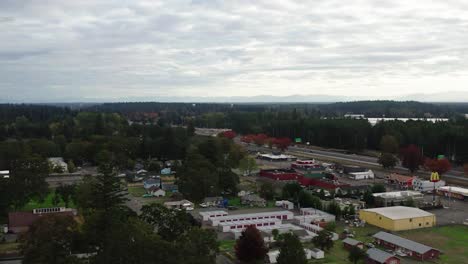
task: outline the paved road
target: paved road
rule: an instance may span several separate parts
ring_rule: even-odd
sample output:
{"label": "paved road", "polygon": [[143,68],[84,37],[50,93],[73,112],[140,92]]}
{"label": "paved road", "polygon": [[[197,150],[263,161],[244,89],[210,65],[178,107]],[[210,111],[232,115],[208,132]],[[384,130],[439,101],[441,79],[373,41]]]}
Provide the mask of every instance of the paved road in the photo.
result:
{"label": "paved road", "polygon": [[[288,153],[292,154],[297,153],[301,154],[305,156],[317,157],[321,157],[331,159],[351,162],[374,166],[381,166],[378,163],[376,158],[354,154],[347,154],[329,151],[319,150],[292,146],[288,149]],[[454,175],[452,172],[448,174],[444,174],[443,178],[444,177],[464,181],[468,183],[468,178],[462,176]],[[398,169],[405,170],[405,168],[399,165],[394,168]]]}

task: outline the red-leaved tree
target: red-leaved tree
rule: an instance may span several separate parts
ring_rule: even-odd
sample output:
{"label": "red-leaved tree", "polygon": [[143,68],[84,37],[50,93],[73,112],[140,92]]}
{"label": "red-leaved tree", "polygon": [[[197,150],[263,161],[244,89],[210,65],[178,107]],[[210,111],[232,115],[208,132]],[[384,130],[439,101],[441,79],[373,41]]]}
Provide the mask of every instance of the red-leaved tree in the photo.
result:
{"label": "red-leaved tree", "polygon": [[433,159],[427,158],[425,161],[424,166],[429,170],[433,172],[437,172],[441,175],[447,172],[451,169],[451,165],[448,159],[445,158],[441,159]]}
{"label": "red-leaved tree", "polygon": [[237,135],[234,131],[230,130],[229,131],[225,131],[221,133],[220,134],[221,137],[224,137],[230,139],[234,139]]}
{"label": "red-leaved tree", "polygon": [[241,142],[248,143],[252,143],[254,140],[255,135],[251,134],[246,135],[241,137]]}
{"label": "red-leaved tree", "polygon": [[284,138],[274,138],[273,141],[273,145],[274,145],[278,148],[284,151],[285,150],[290,146],[292,142],[290,138],[282,137]]}
{"label": "red-leaved tree", "polygon": [[423,158],[421,152],[421,150],[416,145],[412,144],[407,147],[402,149],[401,152],[401,157],[402,165],[410,170],[412,173],[418,170],[419,168],[423,163]]}
{"label": "red-leaved tree", "polygon": [[253,140],[255,144],[259,146],[263,146],[266,142],[266,141],[268,138],[269,137],[265,134],[258,134],[256,135],[255,135]]}
{"label": "red-leaved tree", "polygon": [[236,242],[235,249],[236,256],[238,260],[242,263],[255,263],[261,261],[263,261],[268,251],[267,247],[266,247],[263,239],[259,231],[256,227],[252,225],[246,228],[242,233],[240,237]]}

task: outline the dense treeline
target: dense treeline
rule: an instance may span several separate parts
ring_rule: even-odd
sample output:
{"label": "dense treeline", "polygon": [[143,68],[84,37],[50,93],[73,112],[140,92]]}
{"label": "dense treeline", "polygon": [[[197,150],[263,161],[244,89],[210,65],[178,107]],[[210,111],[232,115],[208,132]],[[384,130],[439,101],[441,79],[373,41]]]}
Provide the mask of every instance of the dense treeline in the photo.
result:
{"label": "dense treeline", "polygon": [[385,101],[365,101],[330,103],[264,103],[237,103],[233,104],[225,103],[160,103],[152,102],[130,103],[109,103],[91,106],[89,110],[96,111],[115,112],[125,114],[129,114],[137,112],[156,112],[166,116],[170,122],[178,122],[182,119],[170,119],[173,117],[191,117],[211,113],[260,112],[288,112],[295,109],[305,114],[310,117],[339,117],[348,114],[363,114],[369,117],[398,117],[402,118],[411,117],[451,117],[459,113],[464,113],[468,112],[468,104],[459,103],[455,104],[446,103],[442,104],[423,103],[414,101],[407,101],[403,102],[395,101]]}
{"label": "dense treeline", "polygon": [[75,112],[65,109],[47,106],[13,106],[2,107],[4,118],[0,122],[0,169],[10,169],[12,161],[33,156],[38,156],[42,158],[53,157],[63,157],[77,165],[81,165],[85,163],[99,164],[103,160],[114,160],[122,168],[132,168],[136,159],[150,159],[155,158],[160,160],[183,159],[185,155],[185,150],[190,136],[187,130],[154,124],[147,125],[135,124],[129,124],[126,118],[119,114],[113,113],[87,112]]}

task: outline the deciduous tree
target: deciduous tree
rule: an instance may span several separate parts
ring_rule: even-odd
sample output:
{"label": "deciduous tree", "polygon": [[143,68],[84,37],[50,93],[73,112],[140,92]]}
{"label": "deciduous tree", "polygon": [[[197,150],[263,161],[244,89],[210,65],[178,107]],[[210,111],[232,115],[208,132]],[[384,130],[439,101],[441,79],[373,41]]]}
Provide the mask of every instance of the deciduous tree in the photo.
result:
{"label": "deciduous tree", "polygon": [[248,226],[242,233],[240,237],[236,242],[235,249],[236,256],[238,260],[242,263],[248,264],[257,263],[263,261],[268,251],[267,247],[266,247],[263,239],[258,229],[254,226]]}

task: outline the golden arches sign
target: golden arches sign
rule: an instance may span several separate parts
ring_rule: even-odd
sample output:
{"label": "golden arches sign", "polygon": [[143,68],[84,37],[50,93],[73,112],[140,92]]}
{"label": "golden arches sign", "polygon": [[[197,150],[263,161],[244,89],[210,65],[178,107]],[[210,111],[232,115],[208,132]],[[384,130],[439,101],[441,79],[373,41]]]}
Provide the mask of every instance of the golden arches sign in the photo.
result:
{"label": "golden arches sign", "polygon": [[430,177],[430,181],[432,182],[436,182],[440,181],[440,176],[438,172],[432,172]]}

